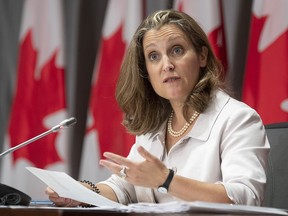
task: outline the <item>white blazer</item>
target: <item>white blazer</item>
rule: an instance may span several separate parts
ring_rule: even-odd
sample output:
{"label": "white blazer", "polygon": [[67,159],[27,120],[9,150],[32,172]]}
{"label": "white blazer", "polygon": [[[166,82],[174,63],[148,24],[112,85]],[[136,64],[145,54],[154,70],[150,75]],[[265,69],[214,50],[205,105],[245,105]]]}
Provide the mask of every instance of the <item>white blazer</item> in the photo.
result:
{"label": "white blazer", "polygon": [[[266,181],[266,170],[268,163],[268,155],[270,147],[262,121],[256,111],[245,104],[234,99],[219,89],[216,93],[207,109],[198,117],[191,131],[171,148],[168,155],[165,150],[165,134],[167,122],[166,121],[156,133],[150,133],[136,137],[136,142],[131,149],[128,158],[135,161],[140,161],[144,159],[137,153],[137,146],[141,145],[155,156],[162,160],[167,167],[177,169],[176,175],[179,175],[196,180],[218,184],[222,184],[225,188],[228,196],[234,203],[248,205],[261,205],[264,195],[264,189]],[[109,179],[103,182],[111,187],[115,192],[120,203],[125,204],[139,202],[166,202],[178,199],[168,194],[159,194],[156,189],[146,188],[132,185],[127,182],[116,175],[112,175]]]}

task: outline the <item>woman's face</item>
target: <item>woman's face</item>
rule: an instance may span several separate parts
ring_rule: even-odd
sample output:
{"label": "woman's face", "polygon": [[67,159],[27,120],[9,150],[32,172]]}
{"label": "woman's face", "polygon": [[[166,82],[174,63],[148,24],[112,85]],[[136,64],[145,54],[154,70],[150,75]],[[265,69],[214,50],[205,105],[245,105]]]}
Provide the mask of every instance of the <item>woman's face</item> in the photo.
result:
{"label": "woman's face", "polygon": [[169,102],[183,103],[195,86],[199,78],[200,72],[200,67],[205,67],[207,62],[207,48],[202,48],[202,52],[199,56],[195,51],[194,47],[186,35],[175,25],[165,25],[158,30],[152,29],[145,33],[143,40],[143,46],[146,66],[151,84],[157,94],[162,97],[171,101]]}

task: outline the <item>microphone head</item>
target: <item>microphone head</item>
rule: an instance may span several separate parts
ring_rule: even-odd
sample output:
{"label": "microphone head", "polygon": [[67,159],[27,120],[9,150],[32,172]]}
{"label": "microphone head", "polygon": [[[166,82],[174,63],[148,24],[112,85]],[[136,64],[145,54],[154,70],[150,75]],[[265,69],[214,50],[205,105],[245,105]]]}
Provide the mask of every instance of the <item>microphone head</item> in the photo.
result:
{"label": "microphone head", "polygon": [[59,124],[61,128],[66,128],[71,126],[75,124],[76,124],[77,121],[75,117],[71,117],[71,118],[64,120]]}

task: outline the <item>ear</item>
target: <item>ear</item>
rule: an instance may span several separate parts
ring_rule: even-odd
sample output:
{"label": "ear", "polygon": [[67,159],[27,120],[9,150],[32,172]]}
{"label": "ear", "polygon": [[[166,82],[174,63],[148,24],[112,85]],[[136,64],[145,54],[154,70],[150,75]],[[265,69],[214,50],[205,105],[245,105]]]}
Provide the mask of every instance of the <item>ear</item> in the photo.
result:
{"label": "ear", "polygon": [[200,67],[202,67],[202,68],[206,66],[207,64],[208,49],[206,46],[203,46],[202,48],[202,52],[201,52],[199,57]]}

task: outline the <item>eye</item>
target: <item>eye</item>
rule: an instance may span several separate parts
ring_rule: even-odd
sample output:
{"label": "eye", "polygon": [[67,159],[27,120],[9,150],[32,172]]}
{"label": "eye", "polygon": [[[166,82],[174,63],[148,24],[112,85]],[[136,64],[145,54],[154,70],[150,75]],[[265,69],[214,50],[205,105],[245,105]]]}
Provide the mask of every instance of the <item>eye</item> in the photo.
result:
{"label": "eye", "polygon": [[174,48],[173,46],[172,53],[174,55],[179,55],[183,54],[184,51],[182,47],[180,46],[175,46]]}
{"label": "eye", "polygon": [[148,55],[150,56],[148,56],[150,61],[157,61],[159,59],[159,55],[157,53],[153,52]]}

